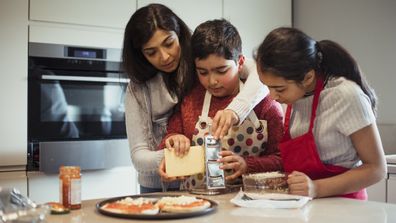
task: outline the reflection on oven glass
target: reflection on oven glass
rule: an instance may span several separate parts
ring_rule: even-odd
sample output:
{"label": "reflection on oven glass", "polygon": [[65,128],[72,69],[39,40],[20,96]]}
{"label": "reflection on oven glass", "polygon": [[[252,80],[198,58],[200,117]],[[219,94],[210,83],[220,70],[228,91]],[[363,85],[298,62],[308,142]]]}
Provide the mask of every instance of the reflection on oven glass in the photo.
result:
{"label": "reflection on oven glass", "polygon": [[79,138],[79,132],[74,122],[71,121],[68,115],[68,105],[66,100],[65,95],[61,86],[59,83],[53,83],[51,84],[43,84],[41,88],[41,113],[42,121],[62,123],[57,130],[56,134],[60,134],[61,136],[73,138]]}

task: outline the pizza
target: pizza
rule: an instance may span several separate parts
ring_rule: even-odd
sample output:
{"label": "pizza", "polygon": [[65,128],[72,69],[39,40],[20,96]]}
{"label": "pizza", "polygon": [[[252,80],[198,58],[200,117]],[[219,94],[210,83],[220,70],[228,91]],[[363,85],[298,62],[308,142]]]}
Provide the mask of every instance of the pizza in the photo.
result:
{"label": "pizza", "polygon": [[130,197],[126,197],[126,198],[116,201],[107,203],[100,208],[104,210],[112,213],[127,214],[141,214],[154,215],[160,212],[158,206],[153,203],[152,199],[146,199],[141,197],[134,199]]}
{"label": "pizza", "polygon": [[156,204],[160,208],[161,212],[179,213],[194,212],[204,210],[210,207],[211,205],[209,201],[203,199],[199,199],[195,197],[187,196],[181,195],[183,196],[173,197],[162,197]]}
{"label": "pizza", "polygon": [[183,196],[163,197],[158,199],[139,197],[137,198],[127,197],[123,199],[107,203],[102,206],[101,209],[111,213],[124,214],[136,214],[155,215],[160,212],[175,213],[183,213],[194,212],[204,210],[210,207],[211,203],[209,201],[190,196]]}

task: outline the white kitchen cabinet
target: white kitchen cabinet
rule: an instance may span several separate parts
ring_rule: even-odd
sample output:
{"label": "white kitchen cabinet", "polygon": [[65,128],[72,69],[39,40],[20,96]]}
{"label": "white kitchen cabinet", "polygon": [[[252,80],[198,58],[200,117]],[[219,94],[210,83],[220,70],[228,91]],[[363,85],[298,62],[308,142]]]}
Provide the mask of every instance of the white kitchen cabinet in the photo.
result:
{"label": "white kitchen cabinet", "polygon": [[22,195],[27,196],[27,181],[26,172],[24,171],[12,171],[8,172],[0,172],[0,187],[7,188],[14,188],[18,189],[21,193]]}
{"label": "white kitchen cabinet", "polygon": [[243,51],[246,56],[251,58],[253,50],[261,43],[266,35],[274,28],[282,26],[292,26],[292,13],[291,0],[249,0],[242,3],[240,0],[205,0],[201,1],[191,0],[175,0],[171,1],[163,0],[137,0],[137,7],[139,8],[145,6],[150,3],[160,3],[165,5],[172,9],[193,31],[199,24],[207,20],[224,18],[228,20],[237,27],[242,39]]}
{"label": "white kitchen cabinet", "polygon": [[[118,167],[110,169],[94,171],[83,171],[81,178],[81,192],[82,200],[106,198],[109,197],[123,196],[137,194],[138,192],[137,173],[132,166],[125,166],[123,167]],[[34,201],[38,203],[43,203],[51,201],[59,201],[59,179],[57,174],[48,175],[41,172],[28,172],[29,192],[29,197]]]}
{"label": "white kitchen cabinet", "polygon": [[372,201],[385,202],[386,202],[386,195],[387,183],[387,179],[382,179],[382,180],[375,184],[367,188],[368,198],[368,200]]}
{"label": "white kitchen cabinet", "polygon": [[136,10],[136,0],[115,0],[111,1],[107,0],[51,0],[30,0],[30,20],[48,22],[63,23],[104,27],[108,27],[124,29],[125,26],[133,12]]}
{"label": "white kitchen cabinet", "polygon": [[222,17],[222,0],[172,0],[173,1],[165,0],[137,0],[137,7],[140,8],[147,5],[151,3],[159,3],[167,6],[173,11],[187,24],[190,29],[195,30],[196,26],[205,21],[211,19],[217,19]]}
{"label": "white kitchen cabinet", "polygon": [[28,0],[0,0],[0,28],[1,32],[0,37],[0,70],[0,102],[1,106],[0,125],[0,170],[5,167],[9,170],[18,170],[25,169],[27,154],[27,75],[28,65],[27,61],[28,41]]}
{"label": "white kitchen cabinet", "polygon": [[136,0],[118,0],[114,1],[102,0],[71,0],[67,1],[59,0],[30,0],[29,17],[29,42],[60,44],[79,46],[111,48],[122,48],[123,41],[124,29],[130,17],[136,11]]}
{"label": "white kitchen cabinet", "polygon": [[389,174],[389,177],[387,183],[387,203],[391,203],[396,204],[396,174]]}
{"label": "white kitchen cabinet", "polygon": [[123,42],[123,38],[124,30],[118,29],[113,29],[100,27],[84,26],[79,26],[67,24],[45,23],[31,21],[29,24],[29,42],[60,44],[76,46],[94,47],[109,48],[115,48],[119,49],[122,48]]}
{"label": "white kitchen cabinet", "polygon": [[242,47],[244,55],[251,58],[254,51],[264,39],[267,34],[272,30],[281,26],[286,26],[290,27],[292,24],[292,4],[291,0],[249,0],[242,2],[239,0],[224,0],[224,13],[223,17],[232,23],[237,28],[242,39]]}

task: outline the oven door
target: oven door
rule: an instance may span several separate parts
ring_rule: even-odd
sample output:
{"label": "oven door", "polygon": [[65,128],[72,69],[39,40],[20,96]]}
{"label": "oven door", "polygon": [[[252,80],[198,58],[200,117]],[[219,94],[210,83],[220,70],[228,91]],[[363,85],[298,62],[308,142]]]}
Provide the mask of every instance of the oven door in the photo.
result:
{"label": "oven door", "polygon": [[95,140],[98,139],[115,139],[126,138],[124,101],[125,91],[129,80],[124,77],[122,73],[114,73],[84,71],[40,70],[40,73],[31,74],[29,81],[29,96],[28,111],[29,109],[28,137],[30,142],[39,141]]}

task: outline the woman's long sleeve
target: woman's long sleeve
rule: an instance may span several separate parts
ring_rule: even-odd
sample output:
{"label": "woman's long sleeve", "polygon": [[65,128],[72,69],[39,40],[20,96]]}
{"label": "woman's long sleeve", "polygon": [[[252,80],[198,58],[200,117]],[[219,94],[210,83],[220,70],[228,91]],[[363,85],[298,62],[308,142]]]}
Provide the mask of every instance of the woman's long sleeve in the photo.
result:
{"label": "woman's long sleeve", "polygon": [[126,94],[125,101],[125,105],[126,127],[130,150],[132,162],[135,168],[139,173],[147,175],[148,174],[156,174],[160,163],[163,158],[163,151],[157,151],[157,148],[150,148],[149,138],[150,134],[153,135],[149,131],[147,120],[145,120],[144,115],[146,115],[147,111],[143,111],[142,107],[141,107],[132,93],[128,90]]}

